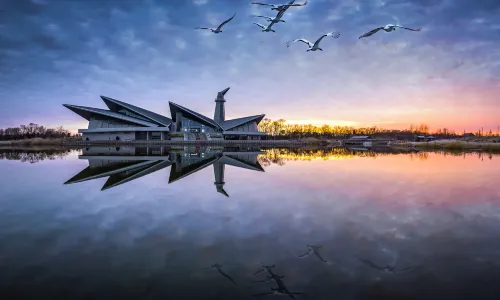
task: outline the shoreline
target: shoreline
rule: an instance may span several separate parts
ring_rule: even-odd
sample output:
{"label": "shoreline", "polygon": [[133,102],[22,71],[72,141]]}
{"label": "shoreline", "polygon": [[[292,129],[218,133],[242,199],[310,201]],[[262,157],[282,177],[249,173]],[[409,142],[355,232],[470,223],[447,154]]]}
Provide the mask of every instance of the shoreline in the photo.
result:
{"label": "shoreline", "polygon": [[465,151],[500,151],[500,143],[492,142],[471,141],[455,140],[436,140],[438,141],[426,142],[415,142],[393,143],[389,143],[388,146],[394,148],[412,148],[418,150],[448,150],[452,151],[456,150]]}
{"label": "shoreline", "polygon": [[10,140],[0,141],[0,146],[17,146],[21,145],[26,146],[26,145],[39,146],[48,145],[52,146],[57,145],[62,145],[64,141],[64,139],[60,138],[51,139],[41,138],[32,138],[30,139],[14,140]]}
{"label": "shoreline", "polygon": [[[95,141],[86,141],[70,139],[63,139],[59,138],[53,139],[34,138],[21,140],[0,141],[0,147],[5,148],[31,148],[38,147],[42,148],[47,147],[72,147],[70,148],[109,146],[134,146],[138,147],[145,146],[149,147],[156,146],[181,145],[202,146],[218,145],[219,146],[242,145],[267,146],[291,146],[336,147],[349,148],[356,147],[356,145],[344,145],[341,140],[309,138],[290,140],[227,140],[207,141],[163,140],[135,141],[117,141],[113,140]],[[430,150],[468,151],[487,152],[500,152],[500,142],[484,141],[468,141],[453,139],[448,140],[439,140],[428,142],[390,142],[385,145],[375,145],[367,148],[377,148],[379,146],[397,149]]]}

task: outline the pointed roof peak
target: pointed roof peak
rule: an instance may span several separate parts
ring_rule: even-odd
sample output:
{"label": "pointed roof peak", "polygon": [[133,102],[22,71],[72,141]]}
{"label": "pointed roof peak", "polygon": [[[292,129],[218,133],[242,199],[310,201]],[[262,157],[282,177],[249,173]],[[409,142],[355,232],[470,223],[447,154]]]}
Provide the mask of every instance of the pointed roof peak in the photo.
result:
{"label": "pointed roof peak", "polygon": [[173,102],[169,101],[170,110],[172,115],[172,118],[175,118],[175,113],[178,109],[192,115],[193,116],[208,124],[217,128],[220,128],[220,125],[215,121],[201,114],[182,106]]}
{"label": "pointed roof peak", "polygon": [[226,120],[222,122],[219,124],[223,129],[224,130],[228,130],[235,127],[242,125],[248,122],[256,120],[255,121],[258,125],[264,117],[266,115],[264,114],[259,114],[261,115],[256,115],[252,116],[244,117],[233,119]]}
{"label": "pointed roof peak", "polygon": [[142,108],[132,105],[122,101],[105,96],[101,95],[101,98],[105,103],[111,111],[118,111],[122,107],[127,109],[140,116],[149,120],[152,122],[160,124],[164,126],[169,126],[173,120],[164,116]]}
{"label": "pointed roof peak", "polygon": [[73,105],[67,104],[63,104],[63,106],[71,110],[85,119],[90,120],[91,114],[95,114],[125,121],[144,126],[149,127],[157,127],[158,125],[154,123],[141,119],[136,118],[131,116],[127,116],[119,113],[108,110],[83,106]]}

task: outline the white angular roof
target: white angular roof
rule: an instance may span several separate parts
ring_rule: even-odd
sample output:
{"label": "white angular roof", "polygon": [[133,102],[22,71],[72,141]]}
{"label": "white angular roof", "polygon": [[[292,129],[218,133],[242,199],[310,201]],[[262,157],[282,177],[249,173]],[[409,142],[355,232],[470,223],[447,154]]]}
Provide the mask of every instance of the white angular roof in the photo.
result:
{"label": "white angular roof", "polygon": [[148,127],[158,127],[158,125],[147,121],[118,113],[107,110],[96,108],[81,106],[72,105],[66,104],[62,104],[64,106],[86,119],[90,120],[91,115],[95,114],[125,121],[129,122]]}
{"label": "white angular roof", "polygon": [[114,99],[104,96],[100,96],[105,103],[111,111],[117,112],[120,106],[121,107],[125,108],[139,115],[152,121],[167,127],[172,123],[171,119],[162,115],[147,110],[127,103]]}

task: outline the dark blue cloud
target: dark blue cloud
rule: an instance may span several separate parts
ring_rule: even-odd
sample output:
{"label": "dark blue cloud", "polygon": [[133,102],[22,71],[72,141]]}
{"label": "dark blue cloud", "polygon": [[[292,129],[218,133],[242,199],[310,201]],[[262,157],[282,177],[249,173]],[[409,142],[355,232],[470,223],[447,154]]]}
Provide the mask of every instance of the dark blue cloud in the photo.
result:
{"label": "dark blue cloud", "polygon": [[[156,0],[92,0],[88,1],[24,0],[3,0],[0,5],[4,12],[0,14],[0,101],[4,109],[0,110],[0,128],[34,120],[41,123],[76,123],[79,119],[63,109],[62,102],[102,107],[98,95],[103,94],[168,113],[167,100],[179,102],[211,115],[214,95],[219,90],[232,85],[230,114],[238,115],[267,112],[270,116],[290,119],[307,118],[353,119],[353,103],[371,109],[382,105],[402,105],[401,111],[436,105],[425,100],[436,94],[455,97],[447,86],[466,83],[485,85],[490,89],[486,96],[470,95],[464,101],[474,98],[475,105],[488,105],[498,101],[489,95],[498,90],[495,80],[500,79],[498,61],[500,23],[497,18],[500,8],[499,1],[397,0],[311,0],[307,6],[290,9],[285,15],[286,24],[276,24],[277,33],[262,33],[253,23],[252,13],[273,14],[269,10],[254,6],[245,0]],[[306,53],[303,45],[283,46],[287,40],[300,37],[313,39],[331,30],[339,30],[342,38],[323,40],[325,53]],[[424,28],[420,33],[400,31],[390,34],[380,33],[366,40],[358,40],[359,34],[388,23],[400,23],[407,26]],[[236,17],[219,36],[193,29],[198,26],[216,26],[234,13]],[[410,97],[413,104],[401,103],[401,97]],[[252,106],[246,105],[248,98],[252,98]]]}

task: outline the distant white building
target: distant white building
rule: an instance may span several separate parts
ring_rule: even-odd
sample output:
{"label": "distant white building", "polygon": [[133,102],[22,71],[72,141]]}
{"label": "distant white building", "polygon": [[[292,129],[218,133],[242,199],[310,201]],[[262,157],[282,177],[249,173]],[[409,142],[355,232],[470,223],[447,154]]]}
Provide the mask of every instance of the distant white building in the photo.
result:
{"label": "distant white building", "polygon": [[435,137],[433,136],[417,136],[417,141],[431,141],[435,140]]}
{"label": "distant white building", "polygon": [[362,144],[366,142],[371,142],[372,140],[371,136],[363,135],[359,135],[361,136],[353,136],[348,139],[345,143],[346,144]]}
{"label": "distant white building", "polygon": [[266,133],[258,131],[258,125],[265,115],[264,114],[228,120],[225,119],[225,95],[229,88],[219,92],[215,100],[216,105],[213,119],[169,101],[171,118],[161,115],[109,97],[100,96],[110,110],[66,104],[63,105],[89,121],[87,129],[79,129],[78,132],[82,134],[82,139],[88,141],[116,140],[121,141],[144,140],[167,140],[172,138],[188,140],[206,140],[229,139],[243,140],[252,139],[262,139],[266,138]]}

